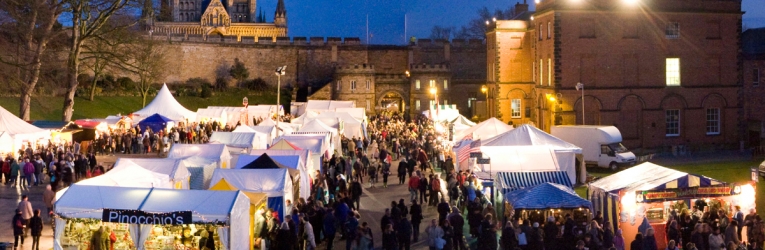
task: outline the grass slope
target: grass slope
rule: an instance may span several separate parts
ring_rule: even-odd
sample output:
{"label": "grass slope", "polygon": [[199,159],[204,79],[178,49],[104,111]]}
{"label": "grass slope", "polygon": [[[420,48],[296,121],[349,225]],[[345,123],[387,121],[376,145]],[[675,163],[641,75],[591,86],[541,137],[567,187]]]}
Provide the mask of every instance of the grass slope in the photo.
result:
{"label": "grass slope", "polygon": [[[92,102],[86,98],[76,97],[74,109],[73,120],[88,118],[104,118],[109,115],[115,115],[119,113],[124,115],[141,109],[142,98],[139,96],[96,96]],[[266,93],[262,92],[258,93],[239,89],[235,89],[223,92],[215,92],[213,96],[209,98],[182,96],[176,98],[183,106],[192,111],[210,106],[241,106],[243,97],[247,96],[251,105],[270,103],[276,103],[276,93]],[[63,97],[34,97],[32,101],[31,112],[31,120],[61,120],[62,115]],[[0,106],[17,115],[19,114],[19,97],[6,97],[0,99]],[[147,98],[147,105],[155,97],[151,96]],[[282,104],[289,101],[282,98]]]}

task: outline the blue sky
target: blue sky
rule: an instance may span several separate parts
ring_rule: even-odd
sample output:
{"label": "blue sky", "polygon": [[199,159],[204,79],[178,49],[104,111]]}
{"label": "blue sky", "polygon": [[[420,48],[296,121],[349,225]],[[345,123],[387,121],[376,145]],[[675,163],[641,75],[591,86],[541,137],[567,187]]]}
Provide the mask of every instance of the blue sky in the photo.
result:
{"label": "blue sky", "polygon": [[[406,39],[404,33],[404,21],[406,13],[407,22],[406,36],[426,37],[430,36],[430,29],[435,25],[461,27],[471,19],[476,17],[477,10],[485,6],[491,10],[498,9],[506,9],[518,1],[496,0],[309,0],[284,0],[288,14],[289,37],[358,37],[365,41],[366,33],[367,15],[369,22],[369,31],[372,35],[371,44],[403,44]],[[751,28],[765,26],[765,0],[743,0],[742,6],[743,11],[747,12],[744,16],[744,26]],[[267,21],[272,22],[277,0],[258,0],[258,11],[264,10],[267,15]],[[528,2],[533,5],[533,0]]]}

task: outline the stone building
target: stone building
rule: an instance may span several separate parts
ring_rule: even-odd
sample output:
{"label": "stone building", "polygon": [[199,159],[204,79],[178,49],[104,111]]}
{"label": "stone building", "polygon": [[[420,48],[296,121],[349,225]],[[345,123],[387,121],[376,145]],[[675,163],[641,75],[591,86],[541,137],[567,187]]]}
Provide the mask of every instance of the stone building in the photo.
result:
{"label": "stone building", "polygon": [[742,48],[744,61],[743,72],[743,91],[745,98],[744,107],[745,105],[745,118],[748,124],[747,133],[749,146],[755,147],[762,146],[762,142],[765,137],[765,90],[763,90],[765,83],[763,80],[765,76],[765,28],[757,28],[745,31],[742,35]]}
{"label": "stone building", "polygon": [[[262,39],[275,41],[277,37],[287,37],[287,14],[283,0],[278,0],[273,23],[256,22],[256,0],[209,0],[209,2],[202,0],[161,0],[162,9],[170,9],[171,21],[154,21],[148,26],[153,36],[202,36],[204,40],[225,41],[227,37],[238,41],[250,39],[255,41]],[[151,11],[150,6],[147,11]]]}
{"label": "stone building", "polygon": [[[492,83],[492,93],[496,93],[498,110],[493,114],[508,122],[521,123],[532,122],[546,130],[557,124],[583,124],[616,125],[621,131],[627,147],[658,148],[681,145],[698,148],[739,145],[745,123],[739,119],[743,106],[740,94],[742,61],[738,54],[742,14],[740,1],[706,0],[673,1],[613,0],[574,1],[570,0],[539,0],[536,12],[520,20],[491,22],[487,38],[487,82]],[[578,83],[584,84],[584,99],[576,87]]]}

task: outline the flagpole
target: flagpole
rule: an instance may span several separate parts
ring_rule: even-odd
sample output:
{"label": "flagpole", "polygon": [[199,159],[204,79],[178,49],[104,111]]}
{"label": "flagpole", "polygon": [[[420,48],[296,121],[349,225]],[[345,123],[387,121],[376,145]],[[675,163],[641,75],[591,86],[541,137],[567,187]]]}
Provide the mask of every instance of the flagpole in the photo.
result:
{"label": "flagpole", "polygon": [[369,37],[369,22],[368,15],[367,13],[366,20],[366,32],[367,44],[370,44]]}

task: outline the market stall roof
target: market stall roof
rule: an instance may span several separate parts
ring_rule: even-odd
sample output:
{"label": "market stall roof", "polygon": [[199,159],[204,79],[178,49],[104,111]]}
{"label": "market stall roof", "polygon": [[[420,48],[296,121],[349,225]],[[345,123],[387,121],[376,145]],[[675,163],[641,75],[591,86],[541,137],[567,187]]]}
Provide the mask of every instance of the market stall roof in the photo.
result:
{"label": "market stall roof", "polygon": [[57,214],[65,218],[84,218],[101,219],[103,208],[134,210],[139,209],[144,200],[151,190],[150,188],[131,188],[102,186],[80,185],[72,185],[67,189],[58,192],[64,192],[56,202],[54,207]]}
{"label": "market stall roof", "polygon": [[[264,193],[251,192],[245,191],[240,191],[250,199],[250,203],[254,205],[258,205],[266,201],[267,197],[268,196]],[[221,179],[217,184],[209,188],[209,190],[220,191],[239,191],[239,189],[232,185],[228,183],[225,179]]]}
{"label": "market stall roof", "polygon": [[173,120],[167,117],[163,116],[159,114],[154,114],[148,117],[147,117],[139,122],[138,124],[143,131],[146,127],[150,127],[152,131],[156,132],[161,131],[167,127],[167,123],[172,122],[173,122]]}
{"label": "market stall roof", "polygon": [[195,120],[196,116],[196,113],[187,109],[180,104],[172,95],[166,84],[164,84],[153,100],[141,110],[133,112],[134,120],[139,121],[154,114],[159,114],[176,121],[187,120]]}
{"label": "market stall roof", "polygon": [[256,148],[261,143],[259,135],[263,134],[256,132],[225,132],[217,131],[212,134],[209,140],[212,143],[217,143],[224,144],[230,147],[243,148]]}
{"label": "market stall roof", "polygon": [[582,154],[582,149],[575,145],[567,142],[551,135],[529,124],[525,124],[491,138],[481,141],[481,147],[492,146],[548,146],[557,151],[570,151],[578,154]]}
{"label": "market stall roof", "polygon": [[79,120],[75,120],[75,124],[83,128],[92,129],[96,129],[99,125],[103,124],[107,124],[105,119],[77,119]]}
{"label": "market stall roof", "polygon": [[471,127],[476,125],[476,123],[467,118],[462,115],[459,115],[458,117],[451,121],[450,122],[456,125],[458,124],[465,125]]}
{"label": "market stall roof", "polygon": [[[296,177],[300,175],[300,172],[296,160],[293,165],[285,165],[275,160],[266,154],[263,154],[255,160],[241,166],[241,169],[287,169],[291,176]],[[295,158],[299,159],[297,156],[290,156]],[[249,157],[251,155],[244,155],[245,157]],[[281,157],[285,157],[285,156],[281,156]]]}
{"label": "market stall roof", "polygon": [[46,130],[37,127],[21,119],[2,107],[0,107],[0,132],[5,132],[15,138],[18,135],[42,135],[46,134],[50,137],[50,132]]}
{"label": "market stall roof", "polygon": [[[300,124],[302,124],[317,117],[319,114],[313,111],[309,110],[300,116],[296,118],[292,119],[291,123]],[[260,125],[263,123],[259,124]]]}
{"label": "market stall roof", "polygon": [[232,132],[245,132],[243,133],[252,132],[256,132],[256,131],[248,126],[244,126],[240,125],[241,126],[237,126]]}
{"label": "market stall roof", "polygon": [[497,182],[496,186],[498,191],[503,194],[517,190],[534,186],[544,183],[556,183],[571,188],[573,186],[568,175],[565,171],[541,171],[539,172],[497,172],[495,178]]}
{"label": "market stall roof", "polygon": [[[233,211],[236,202],[250,202],[248,198],[243,194],[237,191],[188,190],[158,189],[152,189],[145,201],[140,210],[148,212],[190,211],[192,211],[192,221],[198,223],[223,223],[229,221],[229,216]],[[249,211],[239,211],[247,213]]]}
{"label": "market stall roof", "polygon": [[35,126],[42,129],[55,130],[61,130],[66,128],[72,122],[58,121],[43,121],[39,120],[31,123],[31,125]]}
{"label": "market stall roof", "polygon": [[[289,174],[288,169],[215,169],[211,182],[212,186],[215,186],[220,180],[224,179],[231,185],[240,190],[266,193],[267,195],[275,197],[284,195],[286,191],[292,191],[290,190],[285,190],[285,187],[291,187],[292,181]],[[288,185],[285,183],[291,183]]]}
{"label": "market stall roof", "polygon": [[511,204],[514,209],[560,209],[583,208],[592,208],[591,202],[578,196],[571,187],[553,183],[542,183],[535,186],[514,191],[504,194],[505,200]]}
{"label": "market stall roof", "polygon": [[[316,154],[323,154],[327,149],[324,144],[325,143],[324,139],[327,136],[323,135],[309,135],[284,135],[277,138],[274,140],[280,140],[285,139],[294,145],[302,149],[307,149]],[[272,148],[275,149],[285,149],[283,148]]]}
{"label": "market stall roof", "polygon": [[338,133],[337,129],[329,126],[324,123],[320,120],[318,119],[314,119],[304,124],[298,131],[299,132],[328,132],[333,134],[333,136],[337,135]]}
{"label": "market stall roof", "polygon": [[590,189],[597,188],[607,192],[616,192],[621,191],[630,192],[637,191],[660,190],[671,188],[677,188],[700,187],[724,184],[726,183],[705,176],[686,173],[657,165],[649,162],[646,162],[600,179],[589,184]]}
{"label": "market stall roof", "polygon": [[487,139],[513,129],[513,127],[497,119],[492,117],[466,130],[465,130],[454,136],[454,141],[459,141],[464,139],[469,138],[473,140],[482,139]]}
{"label": "market stall roof", "polygon": [[267,153],[263,153],[260,155],[240,155],[236,164],[235,169],[241,169],[245,168],[251,164],[261,164],[264,162],[256,162],[263,157],[260,156],[266,155],[273,160],[273,161],[282,166],[294,169],[300,169],[301,164],[301,160],[299,155],[268,155]]}
{"label": "market stall roof", "polygon": [[301,150],[301,148],[293,144],[287,140],[285,139],[281,139],[275,143],[270,147],[269,146],[268,150]]}
{"label": "market stall roof", "polygon": [[114,165],[113,170],[134,164],[150,171],[168,176],[174,180],[181,180],[188,179],[191,175],[182,159],[164,158],[165,159],[149,158],[118,158]]}
{"label": "market stall roof", "polygon": [[116,167],[102,175],[82,180],[76,183],[76,185],[109,186],[132,187],[153,188],[151,187],[164,188],[174,188],[170,175],[162,173],[155,172],[140,166],[132,162],[133,161],[121,161],[120,167]]}
{"label": "market stall roof", "polygon": [[173,144],[168,153],[168,158],[184,158],[196,157],[213,161],[227,161],[232,158],[226,145],[222,144]]}

